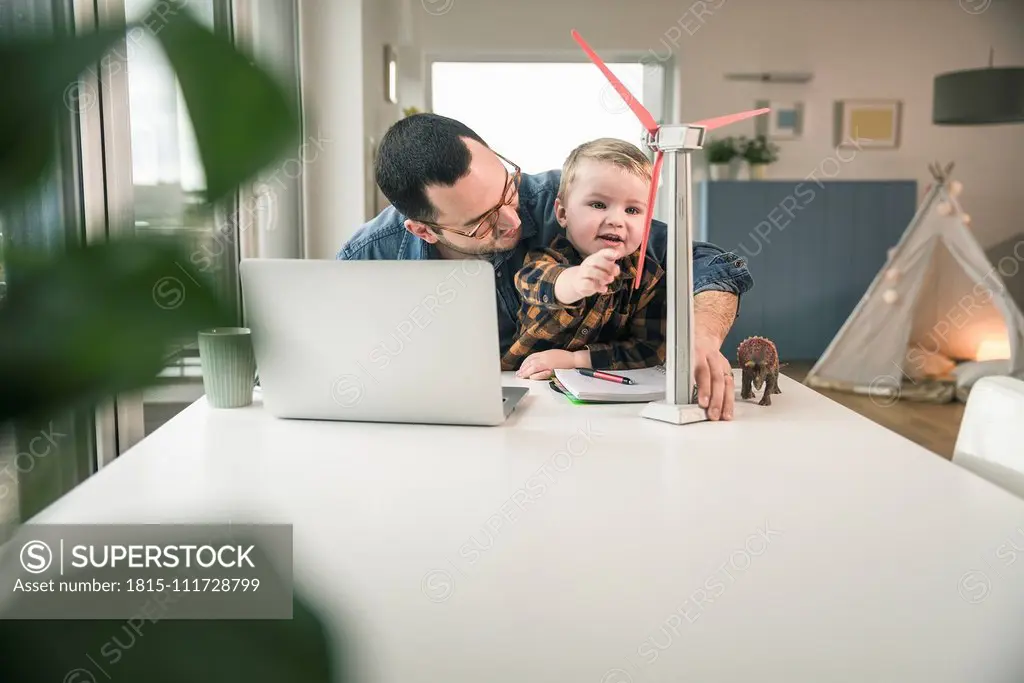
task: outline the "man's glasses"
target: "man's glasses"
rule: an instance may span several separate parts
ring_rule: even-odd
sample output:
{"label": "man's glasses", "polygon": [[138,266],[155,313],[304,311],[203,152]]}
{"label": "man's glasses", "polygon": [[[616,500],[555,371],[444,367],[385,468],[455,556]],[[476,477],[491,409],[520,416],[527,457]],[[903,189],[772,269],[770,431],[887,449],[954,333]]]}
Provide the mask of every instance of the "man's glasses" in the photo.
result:
{"label": "man's glasses", "polygon": [[496,229],[500,219],[500,209],[505,206],[511,206],[518,193],[521,177],[521,170],[519,166],[495,152],[498,158],[513,168],[511,174],[506,168],[506,181],[501,200],[498,204],[488,211],[470,230],[453,228],[425,221],[420,221],[425,225],[440,230],[457,234],[464,237],[479,239],[484,239]]}

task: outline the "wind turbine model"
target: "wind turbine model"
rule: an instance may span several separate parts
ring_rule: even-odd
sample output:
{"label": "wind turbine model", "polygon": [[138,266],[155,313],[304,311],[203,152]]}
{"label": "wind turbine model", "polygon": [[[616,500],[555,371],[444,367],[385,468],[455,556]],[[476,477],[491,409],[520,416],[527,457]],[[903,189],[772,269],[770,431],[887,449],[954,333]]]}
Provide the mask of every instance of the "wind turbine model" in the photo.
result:
{"label": "wind turbine model", "polygon": [[[655,198],[664,155],[669,155],[666,171],[666,183],[673,214],[667,219],[667,280],[666,394],[664,400],[649,403],[640,414],[645,417],[675,424],[687,424],[707,420],[706,411],[694,401],[693,354],[693,278],[691,188],[691,152],[702,148],[706,132],[769,112],[769,107],[685,124],[667,124],[659,126],[652,115],[632,95],[577,32],[573,29],[572,37],[601,71],[637,117],[646,130],[642,143],[655,153],[644,234],[640,245],[639,262],[634,287],[638,287],[646,253]],[[677,201],[678,187],[682,184],[682,202]]]}

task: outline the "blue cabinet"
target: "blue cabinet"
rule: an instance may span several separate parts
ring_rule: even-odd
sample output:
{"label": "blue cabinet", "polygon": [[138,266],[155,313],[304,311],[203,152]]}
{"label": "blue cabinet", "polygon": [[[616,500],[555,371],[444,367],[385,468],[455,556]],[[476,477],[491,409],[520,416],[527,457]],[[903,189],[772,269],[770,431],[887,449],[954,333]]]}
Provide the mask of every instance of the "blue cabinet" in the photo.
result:
{"label": "blue cabinet", "polygon": [[734,363],[736,346],[746,337],[759,334],[775,341],[782,360],[816,360],[824,351],[886,261],[888,249],[895,245],[913,218],[917,207],[917,181],[706,181],[697,184],[694,200],[695,237],[746,257],[755,285],[742,299],[739,316],[722,349]]}

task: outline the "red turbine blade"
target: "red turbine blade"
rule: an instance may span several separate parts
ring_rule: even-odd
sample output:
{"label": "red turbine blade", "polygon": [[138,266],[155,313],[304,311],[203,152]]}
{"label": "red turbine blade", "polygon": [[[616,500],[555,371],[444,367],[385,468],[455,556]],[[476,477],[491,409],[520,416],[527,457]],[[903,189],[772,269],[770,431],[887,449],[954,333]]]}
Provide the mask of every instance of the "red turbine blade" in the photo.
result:
{"label": "red turbine blade", "polygon": [[592,61],[603,73],[608,80],[638,118],[643,126],[653,135],[657,132],[658,126],[654,118],[607,67],[601,59],[589,46],[575,29],[572,29],[572,36]]}
{"label": "red turbine blade", "polygon": [[750,118],[768,113],[771,108],[764,108],[733,114],[707,119],[689,124],[695,126],[703,126],[709,131]]}
{"label": "red turbine blade", "polygon": [[655,207],[655,201],[657,190],[657,186],[660,175],[662,164],[663,154],[660,150],[656,152],[652,172],[652,178],[648,198],[648,208],[645,223],[645,227],[639,251],[639,258],[636,276],[633,286],[635,290],[639,288],[645,260],[645,256],[648,243],[649,233]]}

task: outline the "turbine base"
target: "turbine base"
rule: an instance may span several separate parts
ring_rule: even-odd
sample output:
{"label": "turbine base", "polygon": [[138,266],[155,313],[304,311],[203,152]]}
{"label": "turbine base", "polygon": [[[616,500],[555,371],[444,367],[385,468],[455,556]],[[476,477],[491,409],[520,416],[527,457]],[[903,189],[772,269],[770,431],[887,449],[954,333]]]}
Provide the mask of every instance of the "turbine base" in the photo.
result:
{"label": "turbine base", "polygon": [[655,401],[647,404],[641,412],[642,417],[678,425],[690,424],[709,420],[706,410],[697,404],[674,404],[663,401]]}

